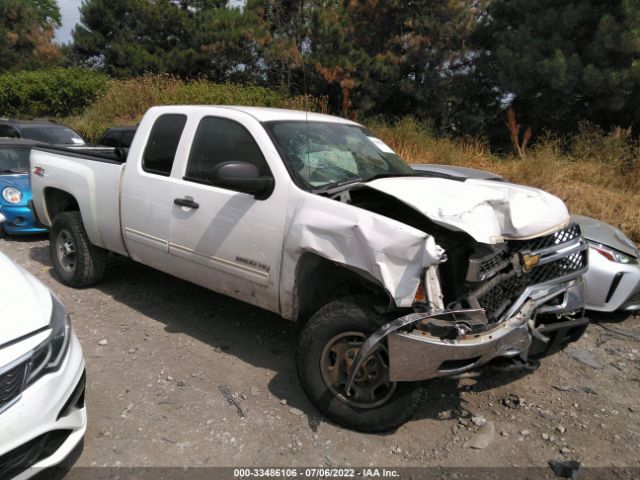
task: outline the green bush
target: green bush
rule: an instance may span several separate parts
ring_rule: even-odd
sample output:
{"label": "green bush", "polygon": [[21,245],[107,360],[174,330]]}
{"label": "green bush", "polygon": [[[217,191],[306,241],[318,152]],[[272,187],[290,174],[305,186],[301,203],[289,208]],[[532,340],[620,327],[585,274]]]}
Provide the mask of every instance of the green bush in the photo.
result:
{"label": "green bush", "polygon": [[69,116],[63,120],[86,138],[95,141],[107,128],[117,125],[136,125],[148,108],[159,105],[237,105],[288,108],[321,111],[326,111],[326,99],[305,96],[290,97],[278,91],[257,86],[229,84],[217,84],[204,80],[185,81],[166,74],[147,74],[143,76],[124,80],[110,80],[103,94],[80,114]]}
{"label": "green bush", "polygon": [[77,68],[54,68],[45,70],[12,72],[0,75],[0,116],[9,117],[58,117],[70,115],[77,113],[96,100],[106,87],[107,77],[102,74],[87,69]]}

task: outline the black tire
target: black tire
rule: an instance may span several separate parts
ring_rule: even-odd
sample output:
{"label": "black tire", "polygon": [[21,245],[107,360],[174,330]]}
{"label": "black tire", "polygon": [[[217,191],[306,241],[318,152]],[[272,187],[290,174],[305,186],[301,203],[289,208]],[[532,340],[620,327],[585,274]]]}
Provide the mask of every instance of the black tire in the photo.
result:
{"label": "black tire", "polygon": [[91,244],[84,228],[80,212],[76,211],[59,213],[54,219],[50,231],[50,254],[52,263],[62,283],[75,288],[81,288],[90,286],[100,281],[103,277],[106,267],[106,251]]}
{"label": "black tire", "polygon": [[331,302],[319,310],[303,327],[297,344],[296,359],[298,375],[303,389],[316,408],[329,418],[341,425],[356,430],[366,432],[385,432],[396,429],[411,419],[422,404],[426,396],[426,390],[422,383],[410,382],[398,382],[386,390],[380,401],[385,401],[379,405],[372,404],[365,408],[360,408],[353,404],[349,404],[339,396],[339,387],[330,387],[323,378],[323,361],[326,365],[327,356],[323,354],[336,338],[349,332],[361,332],[364,338],[376,330],[388,320],[374,309],[370,298],[361,296],[349,296]]}

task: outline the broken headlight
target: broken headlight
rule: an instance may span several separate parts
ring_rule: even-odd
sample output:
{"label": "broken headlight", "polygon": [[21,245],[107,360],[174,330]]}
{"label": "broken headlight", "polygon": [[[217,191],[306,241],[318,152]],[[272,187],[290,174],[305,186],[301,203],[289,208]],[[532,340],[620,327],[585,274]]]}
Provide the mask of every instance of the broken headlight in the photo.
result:
{"label": "broken headlight", "polygon": [[63,361],[69,346],[70,326],[69,317],[64,307],[58,298],[52,294],[52,311],[50,324],[51,332],[48,338],[35,349],[32,354],[29,365],[29,373],[26,385],[31,384],[43,376],[59,369]]}
{"label": "broken headlight", "polygon": [[626,264],[634,264],[639,262],[639,259],[619,251],[612,248],[606,247],[600,244],[589,243],[591,248],[596,251],[610,261],[617,263]]}

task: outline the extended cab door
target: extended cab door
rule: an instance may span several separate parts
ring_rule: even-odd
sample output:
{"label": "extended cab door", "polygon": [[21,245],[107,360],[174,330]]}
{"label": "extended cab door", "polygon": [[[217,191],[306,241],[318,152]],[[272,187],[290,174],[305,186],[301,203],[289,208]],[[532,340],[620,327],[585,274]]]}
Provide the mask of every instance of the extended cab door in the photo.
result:
{"label": "extended cab door", "polygon": [[[169,250],[174,267],[174,274],[219,292],[275,312],[279,312],[278,291],[280,265],[286,214],[288,183],[276,173],[284,169],[274,147],[261,124],[247,113],[221,108],[204,112],[196,118],[190,117],[188,129],[193,129],[191,146],[183,170],[183,176],[176,179],[173,186],[174,202],[171,208]],[[275,177],[275,186],[267,198],[257,199],[252,195],[213,185],[213,169],[221,162],[247,162],[256,166],[261,176]]]}
{"label": "extended cab door", "polygon": [[149,112],[138,130],[142,132],[149,131],[148,137],[142,138],[136,136],[130,152],[136,152],[128,157],[122,184],[121,199],[121,218],[124,241],[131,257],[135,260],[168,273],[172,272],[169,253],[169,232],[173,203],[172,189],[175,181],[171,176],[176,157],[183,156],[188,144],[181,142],[188,116],[183,113],[168,113],[156,114]]}

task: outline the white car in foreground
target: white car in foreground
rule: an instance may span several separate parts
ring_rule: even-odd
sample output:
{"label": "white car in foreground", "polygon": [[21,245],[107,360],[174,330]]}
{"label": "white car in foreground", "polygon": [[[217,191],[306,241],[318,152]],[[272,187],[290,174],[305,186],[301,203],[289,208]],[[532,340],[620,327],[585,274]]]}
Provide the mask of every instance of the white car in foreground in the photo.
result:
{"label": "white car in foreground", "polygon": [[86,429],[86,409],[84,403],[85,377],[85,364],[80,344],[69,322],[69,317],[61,301],[34,277],[0,253],[0,479],[25,479],[62,462],[82,440]]}

